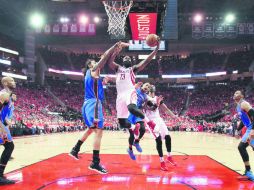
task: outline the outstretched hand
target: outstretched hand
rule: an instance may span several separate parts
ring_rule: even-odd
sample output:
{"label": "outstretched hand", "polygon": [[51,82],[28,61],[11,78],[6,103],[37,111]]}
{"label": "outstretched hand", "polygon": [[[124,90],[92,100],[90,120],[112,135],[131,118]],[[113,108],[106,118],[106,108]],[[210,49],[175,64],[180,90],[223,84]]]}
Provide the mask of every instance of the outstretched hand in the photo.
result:
{"label": "outstretched hand", "polygon": [[135,84],[135,89],[136,89],[140,88],[143,84],[143,82],[139,82]]}
{"label": "outstretched hand", "polygon": [[158,95],[157,102],[158,107],[164,99],[164,97],[160,95],[159,97]]}
{"label": "outstretched hand", "polygon": [[161,37],[157,36],[157,45],[155,50],[158,51],[160,46],[160,38]]}

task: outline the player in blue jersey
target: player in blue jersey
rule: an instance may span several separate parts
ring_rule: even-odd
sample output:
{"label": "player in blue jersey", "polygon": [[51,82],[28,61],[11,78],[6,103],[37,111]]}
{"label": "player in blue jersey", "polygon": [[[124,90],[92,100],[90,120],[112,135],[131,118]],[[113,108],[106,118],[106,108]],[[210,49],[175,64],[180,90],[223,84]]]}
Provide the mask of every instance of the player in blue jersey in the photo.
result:
{"label": "player in blue jersey", "polygon": [[11,134],[10,133],[9,127],[10,117],[12,114],[12,105],[11,98],[12,90],[16,88],[16,84],[13,78],[9,77],[3,77],[1,81],[2,85],[4,89],[0,91],[0,117],[1,115],[0,124],[0,144],[4,146],[4,150],[2,153],[0,161],[0,185],[12,184],[16,183],[12,180],[10,180],[4,177],[4,171],[9,160],[14,149],[14,145]]}
{"label": "player in blue jersey", "polygon": [[93,170],[101,174],[106,174],[107,170],[100,164],[99,152],[100,150],[101,140],[103,132],[103,118],[102,103],[104,99],[103,81],[100,76],[100,70],[105,64],[108,60],[111,55],[119,48],[126,45],[126,43],[118,42],[108,50],[104,54],[100,60],[100,61],[96,63],[95,60],[90,59],[86,61],[86,68],[84,71],[84,86],[85,94],[84,103],[82,109],[82,114],[84,118],[85,123],[88,129],[72,149],[69,155],[73,157],[78,160],[79,159],[78,155],[81,146],[86,139],[94,132],[95,134],[93,152],[93,159],[89,169]]}
{"label": "player in blue jersey", "polygon": [[239,125],[237,130],[240,131],[245,125],[247,129],[245,133],[242,137],[241,141],[238,146],[239,151],[245,166],[245,173],[244,175],[249,179],[253,181],[254,181],[254,176],[251,170],[250,164],[249,161],[249,156],[247,151],[246,149],[250,144],[253,148],[254,146],[254,132],[253,128],[254,116],[254,110],[250,104],[245,100],[244,101],[244,96],[241,91],[236,91],[234,94],[234,99],[237,105],[236,110],[241,119],[241,121]]}
{"label": "player in blue jersey", "polygon": [[[137,116],[130,112],[128,119],[128,123],[129,122],[133,125],[134,129],[139,131],[138,136],[132,135],[130,135],[129,142],[129,147],[127,150],[127,151],[129,155],[132,160],[136,160],[136,157],[133,152],[132,146],[134,145],[136,148],[138,152],[142,152],[142,148],[141,148],[139,143],[140,139],[144,136],[145,132],[145,121],[147,125],[152,130],[153,130],[155,126],[155,124],[147,118],[141,118]],[[135,102],[130,102],[136,105],[139,110],[141,110],[144,108],[143,107],[148,100],[147,92],[148,93],[149,91],[151,86],[149,83],[145,83],[140,87],[136,88],[136,97],[137,95]]]}

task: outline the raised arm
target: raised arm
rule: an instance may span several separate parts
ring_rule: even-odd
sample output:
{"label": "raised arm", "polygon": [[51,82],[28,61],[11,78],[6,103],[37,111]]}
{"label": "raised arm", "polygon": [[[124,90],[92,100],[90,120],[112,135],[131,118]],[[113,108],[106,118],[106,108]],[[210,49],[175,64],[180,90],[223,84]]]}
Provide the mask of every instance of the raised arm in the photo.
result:
{"label": "raised arm", "polygon": [[156,49],[150,54],[149,55],[147,58],[136,65],[133,66],[133,68],[134,72],[138,72],[143,70],[151,61],[153,58],[157,53],[159,49],[160,43],[158,38],[158,43]]}
{"label": "raised arm", "polygon": [[117,55],[121,52],[122,48],[130,46],[129,45],[128,43],[120,42],[119,42],[117,47],[113,54],[111,56],[108,62],[110,68],[115,71],[118,69],[119,66],[120,65],[115,62],[114,61]]}
{"label": "raised arm", "polygon": [[96,71],[97,69],[101,69],[105,64],[108,60],[115,50],[119,45],[119,42],[115,44],[104,53],[99,61],[100,62],[97,62],[93,69],[93,71]]}
{"label": "raised arm", "polygon": [[114,61],[117,55],[118,55],[117,52],[114,52],[111,56],[108,62],[110,68],[115,71],[118,69],[119,66],[120,65],[115,62]]}

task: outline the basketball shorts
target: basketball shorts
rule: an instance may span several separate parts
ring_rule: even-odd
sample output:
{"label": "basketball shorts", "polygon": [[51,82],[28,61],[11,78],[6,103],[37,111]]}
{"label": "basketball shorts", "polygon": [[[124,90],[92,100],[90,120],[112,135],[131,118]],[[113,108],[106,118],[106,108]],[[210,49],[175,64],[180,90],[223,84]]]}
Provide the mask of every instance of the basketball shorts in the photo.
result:
{"label": "basketball shorts", "polygon": [[128,117],[128,121],[132,124],[134,125],[139,122],[144,120],[130,113]]}
{"label": "basketball shorts", "polygon": [[129,116],[130,115],[127,107],[130,104],[136,104],[137,102],[137,96],[136,91],[130,91],[130,92],[118,94],[117,96],[116,103],[117,118],[126,118],[126,120]]}
{"label": "basketball shorts", "polygon": [[6,126],[4,127],[6,132],[7,132],[7,135],[3,136],[0,132],[0,144],[4,144],[6,142],[12,142],[13,140],[8,126]]}
{"label": "basketball shorts", "polygon": [[164,121],[161,117],[156,117],[158,118],[148,118],[156,124],[155,128],[153,129],[155,130],[151,130],[148,125],[148,127],[147,127],[149,131],[153,137],[154,138],[158,138],[156,137],[161,136],[162,139],[164,139],[166,135],[169,135],[169,132],[167,127]]}
{"label": "basketball shorts", "polygon": [[103,116],[103,112],[102,103],[101,101],[94,98],[92,99],[87,99],[83,104],[82,109],[82,113],[85,123],[86,124],[88,128],[94,127],[95,125],[93,124],[97,123],[97,127],[99,128],[103,128],[103,120],[104,120]]}

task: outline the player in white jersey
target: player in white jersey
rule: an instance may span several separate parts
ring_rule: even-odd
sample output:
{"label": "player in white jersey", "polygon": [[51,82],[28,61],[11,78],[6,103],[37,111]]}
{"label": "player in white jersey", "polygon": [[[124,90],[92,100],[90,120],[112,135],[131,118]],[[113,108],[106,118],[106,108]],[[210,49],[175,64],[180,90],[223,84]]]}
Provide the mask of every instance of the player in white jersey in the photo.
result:
{"label": "player in white jersey", "polygon": [[124,66],[120,66],[119,64],[116,74],[116,81],[117,97],[116,102],[117,118],[128,118],[129,114],[127,106],[130,104],[131,104],[132,96],[135,96],[135,79],[136,77],[133,71],[133,69],[132,67],[126,68]]}
{"label": "player in white jersey", "polygon": [[163,111],[169,115],[174,118],[178,118],[177,117],[172,111],[168,109],[168,107],[164,104],[162,96],[155,96],[155,86],[152,85],[150,89],[149,96],[148,100],[145,107],[145,114],[148,119],[153,121],[156,125],[153,131],[149,127],[148,129],[154,138],[156,142],[156,146],[160,159],[161,166],[161,170],[166,171],[168,170],[165,163],[163,156],[162,143],[162,141],[164,138],[167,151],[167,157],[166,161],[170,163],[175,166],[176,166],[176,164],[173,160],[171,154],[171,137],[170,137],[168,129],[163,119],[161,118],[159,110]]}
{"label": "player in white jersey", "polygon": [[138,108],[136,104],[137,100],[137,96],[135,90],[135,83],[136,73],[143,70],[149,63],[157,53],[159,48],[159,37],[158,39],[158,44],[156,48],[146,59],[135,65],[132,65],[132,59],[128,56],[123,57],[123,63],[124,64],[120,65],[114,62],[116,55],[122,50],[119,47],[119,52],[115,52],[111,57],[109,64],[110,68],[116,72],[116,82],[117,96],[116,103],[117,117],[121,128],[128,128],[130,133],[129,142],[129,147],[132,147],[133,144],[140,153],[142,150],[138,143],[134,143],[134,133],[139,136],[137,140],[141,139],[145,132],[145,127],[144,122],[141,122],[134,130],[130,129],[132,125],[128,122],[128,118],[130,113],[139,118],[144,119],[144,113]]}

